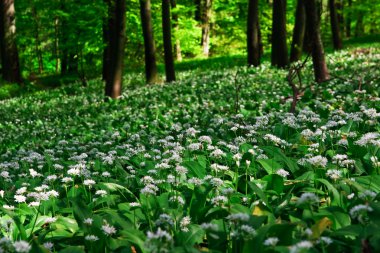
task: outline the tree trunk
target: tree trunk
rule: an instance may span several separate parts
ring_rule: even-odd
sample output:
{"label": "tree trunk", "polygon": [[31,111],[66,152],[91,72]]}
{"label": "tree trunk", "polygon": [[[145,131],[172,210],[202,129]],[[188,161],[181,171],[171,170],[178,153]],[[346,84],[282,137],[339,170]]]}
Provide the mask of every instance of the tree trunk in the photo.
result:
{"label": "tree trunk", "polygon": [[272,32],[272,43],[271,62],[272,66],[276,66],[281,68],[285,67],[289,64],[286,37],[286,0],[273,0],[273,9]]}
{"label": "tree trunk", "polygon": [[55,70],[55,71],[58,75],[59,69],[60,60],[59,53],[59,21],[58,17],[55,17],[54,22],[54,32],[55,36],[54,41],[54,51],[53,55],[54,55],[56,59]]}
{"label": "tree trunk", "polygon": [[37,58],[38,66],[39,66],[38,71],[40,75],[42,73],[44,69],[43,60],[42,51],[40,47],[41,44],[40,39],[39,19],[37,11],[32,1],[29,1],[30,7],[31,5],[31,10],[32,14],[35,24],[34,39],[35,37],[35,49]]}
{"label": "tree trunk", "polygon": [[110,47],[109,52],[110,53],[109,58],[109,70],[107,74],[106,84],[105,89],[105,95],[112,98],[117,98],[121,95],[122,87],[123,69],[125,38],[125,29],[126,17],[125,13],[126,9],[126,0],[112,0],[109,8],[111,9],[110,14],[112,14],[108,17],[109,25],[109,37],[108,46]]}
{"label": "tree trunk", "polygon": [[201,21],[201,0],[194,0],[195,10],[194,15],[194,19],[197,21]]}
{"label": "tree trunk", "polygon": [[212,10],[212,0],[201,0],[201,18],[202,36],[201,41],[202,51],[204,56],[207,57],[209,56],[210,33],[210,22]]}
{"label": "tree trunk", "polygon": [[260,52],[259,29],[259,20],[258,11],[259,7],[258,4],[259,0],[249,0],[248,4],[247,27],[247,61],[249,66],[259,66],[260,64],[260,56],[261,52]]}
{"label": "tree trunk", "polygon": [[339,50],[342,49],[342,41],[340,33],[340,28],[338,20],[336,2],[335,4],[335,0],[329,0],[330,15],[331,27],[332,34],[333,38],[333,46],[335,50]]}
{"label": "tree trunk", "polygon": [[162,21],[163,35],[164,49],[165,67],[166,77],[166,81],[169,82],[175,81],[175,75],[174,62],[172,49],[171,28],[170,6],[170,0],[162,0]]}
{"label": "tree trunk", "polygon": [[18,51],[16,44],[16,28],[15,15],[14,0],[2,0],[0,4],[0,47],[1,51],[2,63],[2,76],[5,81],[17,83],[21,83],[21,76]]}
{"label": "tree trunk", "polygon": [[292,40],[290,58],[290,62],[295,62],[301,59],[303,47],[305,33],[306,23],[306,16],[305,11],[304,0],[298,0],[297,5],[295,17],[295,26],[293,32],[293,36]]}
{"label": "tree trunk", "polygon": [[355,28],[355,37],[358,37],[362,35],[364,30],[363,23],[363,15],[364,17],[363,11],[359,11],[357,20]]}
{"label": "tree trunk", "polygon": [[174,12],[172,12],[173,26],[173,28],[175,32],[175,44],[174,49],[176,56],[177,61],[182,61],[182,57],[181,50],[180,41],[178,38],[178,30],[179,32],[178,20],[177,5],[176,0],[170,0],[172,11],[174,8]]}
{"label": "tree trunk", "polygon": [[155,55],[156,51],[154,39],[152,23],[151,14],[151,4],[150,0],[140,0],[140,12],[143,34],[145,50],[145,63],[146,83],[153,83],[157,82],[158,76],[157,72],[156,57]]}
{"label": "tree trunk", "polygon": [[348,0],[348,9],[349,9],[347,13],[346,24],[346,37],[351,37],[351,17],[352,13],[351,15],[352,9],[351,11],[352,4],[352,0]]}
{"label": "tree trunk", "polygon": [[320,34],[320,18],[318,17],[318,13],[316,0],[308,0],[303,3],[305,3],[305,7],[307,18],[307,26],[308,32],[310,36],[312,55],[313,64],[315,79],[317,83],[323,82],[329,79],[329,75],[325,59],[323,46]]}

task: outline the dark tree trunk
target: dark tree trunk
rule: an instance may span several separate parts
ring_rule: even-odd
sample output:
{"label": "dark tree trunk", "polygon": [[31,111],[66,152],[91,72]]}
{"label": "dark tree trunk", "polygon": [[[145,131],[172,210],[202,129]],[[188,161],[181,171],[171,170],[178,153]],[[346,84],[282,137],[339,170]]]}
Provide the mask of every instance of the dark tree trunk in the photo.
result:
{"label": "dark tree trunk", "polygon": [[337,9],[336,5],[335,0],[329,0],[330,15],[331,27],[332,34],[333,38],[333,46],[335,50],[339,50],[342,49],[342,41],[340,33],[340,28],[338,20]]}
{"label": "dark tree trunk", "polygon": [[352,0],[348,0],[348,9],[349,9],[347,13],[346,22],[346,37],[351,37],[351,14]]}
{"label": "dark tree trunk", "polygon": [[194,18],[197,21],[201,21],[201,0],[194,0],[195,9]]}
{"label": "dark tree trunk", "polygon": [[290,58],[290,62],[295,62],[301,59],[303,47],[305,33],[306,23],[306,15],[305,11],[304,0],[298,0],[297,3],[296,13],[295,18],[295,27],[294,27],[292,40]]}
{"label": "dark tree trunk", "polygon": [[177,36],[178,36],[179,27],[178,24],[178,20],[177,5],[176,0],[170,0],[171,4],[171,8],[174,9],[174,12],[172,11],[173,27],[173,28],[175,32],[175,44],[174,49],[176,56],[176,60],[178,61],[182,61],[182,55],[181,50],[180,41]]}
{"label": "dark tree trunk", "polygon": [[210,22],[212,10],[212,0],[201,0],[201,20],[202,34],[201,43],[203,55],[207,57],[209,56],[210,33]]}
{"label": "dark tree trunk", "polygon": [[15,17],[14,0],[2,0],[0,3],[0,44],[2,68],[2,75],[3,79],[9,82],[17,83],[21,83],[21,76],[18,51],[16,44],[16,26]]}
{"label": "dark tree trunk", "polygon": [[343,14],[344,10],[344,4],[343,0],[337,0],[336,4],[337,14],[338,23],[341,35],[343,38],[344,30],[344,18]]}
{"label": "dark tree trunk", "polygon": [[157,82],[158,76],[157,71],[156,58],[155,54],[156,52],[154,39],[152,23],[151,14],[151,4],[150,0],[140,0],[140,13],[144,40],[145,52],[145,63],[146,83],[153,83]]}
{"label": "dark tree trunk", "polygon": [[162,21],[164,49],[165,63],[166,81],[169,82],[175,81],[175,75],[174,62],[172,49],[171,28],[171,23],[170,4],[170,0],[162,0]]}
{"label": "dark tree trunk", "polygon": [[121,94],[122,88],[123,66],[124,56],[125,34],[125,27],[126,17],[125,13],[126,9],[126,0],[112,0],[110,6],[110,16],[108,17],[109,25],[109,39],[108,43],[109,49],[109,67],[107,75],[105,90],[105,95],[112,98],[118,98]]}
{"label": "dark tree trunk", "polygon": [[35,42],[35,50],[37,58],[38,66],[39,66],[38,71],[40,75],[43,72],[44,68],[42,52],[41,48],[40,35],[40,30],[39,17],[36,9],[33,3],[30,1],[29,3],[31,7],[31,10],[32,14],[35,24],[34,34]]}
{"label": "dark tree trunk", "polygon": [[258,4],[258,0],[249,0],[248,4],[247,27],[247,61],[249,66],[259,66],[260,64],[260,58],[261,52],[260,52],[259,27],[259,20],[258,11],[259,7]]}
{"label": "dark tree trunk", "polygon": [[286,67],[289,63],[287,46],[286,37],[286,0],[273,0],[273,9],[272,32],[272,43],[271,62],[272,66],[276,66],[281,68]]}
{"label": "dark tree trunk", "polygon": [[325,59],[323,46],[320,34],[320,23],[319,12],[318,12],[316,0],[308,0],[303,3],[305,3],[305,7],[307,18],[307,29],[310,37],[312,54],[313,65],[315,78],[316,82],[320,83],[325,81],[329,79],[329,75]]}

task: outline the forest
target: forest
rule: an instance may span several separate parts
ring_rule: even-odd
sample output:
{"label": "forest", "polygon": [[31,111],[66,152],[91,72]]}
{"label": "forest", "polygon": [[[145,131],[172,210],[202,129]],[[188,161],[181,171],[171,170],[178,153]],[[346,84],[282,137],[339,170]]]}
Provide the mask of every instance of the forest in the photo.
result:
{"label": "forest", "polygon": [[88,253],[195,253],[199,252],[222,253],[306,253],[331,252],[380,253],[380,0],[42,0],[0,0],[0,253]]}

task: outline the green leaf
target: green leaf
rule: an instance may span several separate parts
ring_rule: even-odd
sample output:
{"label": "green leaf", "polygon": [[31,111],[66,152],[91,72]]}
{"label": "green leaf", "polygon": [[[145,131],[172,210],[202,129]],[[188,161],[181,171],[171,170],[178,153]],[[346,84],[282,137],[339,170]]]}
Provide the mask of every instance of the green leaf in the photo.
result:
{"label": "green leaf", "polygon": [[183,166],[187,168],[189,171],[189,175],[193,177],[197,177],[202,179],[205,177],[206,173],[206,167],[204,166],[199,162],[195,161],[185,161],[184,163],[183,161]]}

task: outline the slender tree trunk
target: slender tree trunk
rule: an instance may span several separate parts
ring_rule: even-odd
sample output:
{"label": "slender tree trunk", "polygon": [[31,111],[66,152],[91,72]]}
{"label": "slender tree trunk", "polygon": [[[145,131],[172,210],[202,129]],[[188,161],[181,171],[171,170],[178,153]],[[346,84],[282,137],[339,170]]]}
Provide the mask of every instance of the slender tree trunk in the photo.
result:
{"label": "slender tree trunk", "polygon": [[21,83],[21,76],[18,51],[16,44],[16,28],[15,15],[14,0],[2,0],[0,3],[0,42],[2,62],[2,73],[3,79],[9,82]]}
{"label": "slender tree trunk", "polygon": [[260,56],[261,52],[260,52],[259,29],[259,20],[258,11],[259,7],[258,4],[259,0],[249,0],[248,4],[247,27],[247,61],[249,66],[259,66],[260,64]]}
{"label": "slender tree trunk", "polygon": [[171,29],[171,23],[170,4],[170,0],[162,0],[162,21],[163,35],[164,49],[165,63],[166,81],[169,82],[175,81],[176,77],[175,76],[174,62],[172,48],[172,41],[171,36],[172,38]]}
{"label": "slender tree trunk", "polygon": [[201,0],[201,16],[202,36],[201,40],[202,50],[204,56],[207,57],[209,56],[210,34],[210,22],[212,10],[212,0]]}
{"label": "slender tree trunk", "polygon": [[352,13],[351,15],[352,9],[351,11],[352,4],[352,0],[348,0],[348,9],[349,9],[347,13],[346,22],[346,37],[351,37],[351,17]]}
{"label": "slender tree trunk", "polygon": [[305,11],[304,0],[298,0],[297,3],[295,19],[295,26],[293,32],[293,36],[292,40],[290,58],[290,62],[295,62],[301,59],[303,47],[305,33],[306,23],[306,15]]}
{"label": "slender tree trunk", "polygon": [[355,28],[355,37],[358,37],[362,35],[364,30],[363,23],[363,15],[364,17],[363,11],[359,11],[357,20]]}
{"label": "slender tree trunk", "polygon": [[39,19],[37,11],[32,1],[29,1],[30,7],[31,5],[31,10],[32,14],[35,24],[34,39],[35,37],[35,49],[39,68],[38,70],[40,75],[42,73],[44,69],[43,60],[42,51],[40,47],[41,44],[40,39]]}
{"label": "slender tree trunk", "polygon": [[319,14],[317,8],[317,4],[316,0],[305,0],[305,6],[307,18],[307,26],[308,32],[310,36],[312,55],[313,64],[315,79],[318,83],[326,81],[330,78],[325,60],[324,50],[320,34],[320,21]]}
{"label": "slender tree trunk", "polygon": [[340,33],[340,29],[338,20],[336,2],[335,4],[335,0],[329,0],[330,15],[331,27],[332,34],[333,38],[333,45],[335,50],[339,50],[342,49],[342,41]]}
{"label": "slender tree trunk", "polygon": [[155,55],[156,51],[154,39],[152,22],[151,15],[151,5],[150,0],[140,0],[140,13],[142,25],[143,34],[145,50],[145,61],[146,83],[153,83],[157,82],[158,76],[157,72],[156,57]]}
{"label": "slender tree trunk", "polygon": [[110,48],[109,53],[110,53],[109,70],[107,74],[106,84],[105,89],[105,95],[112,98],[117,98],[121,95],[122,87],[123,68],[125,39],[125,27],[126,17],[125,13],[126,9],[126,0],[112,0],[110,6],[111,10],[110,14],[112,14],[108,17],[109,25],[109,39],[108,44]]}
{"label": "slender tree trunk", "polygon": [[179,29],[178,20],[177,5],[176,0],[170,0],[171,4],[171,7],[174,12],[172,10],[173,28],[175,32],[175,46],[174,48],[176,56],[176,60],[178,61],[182,61],[182,57],[181,50],[180,41],[178,38],[178,33]]}
{"label": "slender tree trunk", "polygon": [[55,17],[54,22],[55,35],[54,42],[54,51],[53,55],[55,56],[56,61],[55,68],[55,72],[58,73],[59,71],[60,58],[59,55],[59,21],[58,17]]}
{"label": "slender tree trunk", "polygon": [[336,4],[337,14],[338,23],[340,31],[341,37],[345,36],[344,35],[344,18],[343,14],[344,10],[344,4],[343,0],[337,0]]}
{"label": "slender tree trunk", "polygon": [[286,67],[289,63],[287,46],[286,37],[286,0],[273,0],[273,6],[272,39],[272,43],[271,62],[272,66],[276,66],[281,68]]}

